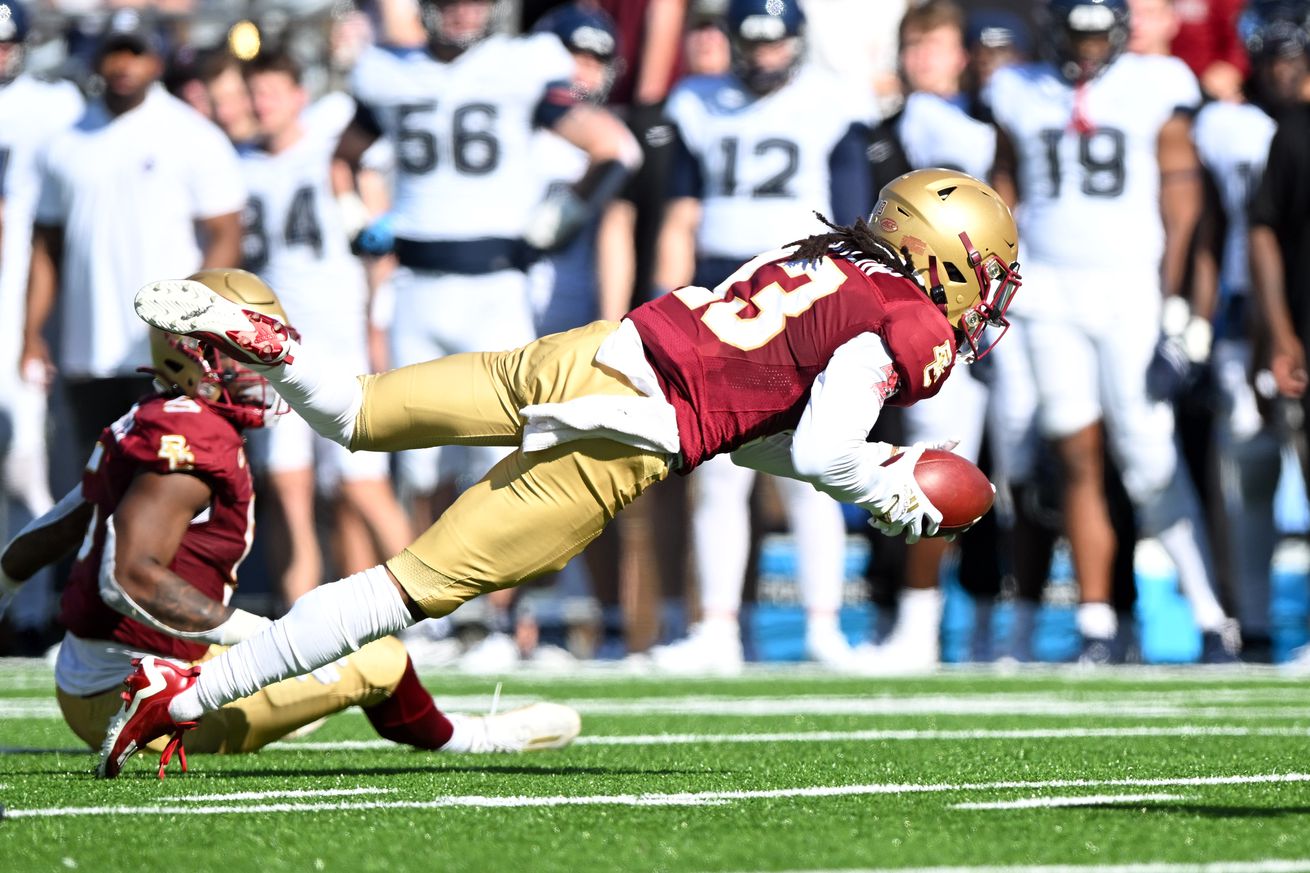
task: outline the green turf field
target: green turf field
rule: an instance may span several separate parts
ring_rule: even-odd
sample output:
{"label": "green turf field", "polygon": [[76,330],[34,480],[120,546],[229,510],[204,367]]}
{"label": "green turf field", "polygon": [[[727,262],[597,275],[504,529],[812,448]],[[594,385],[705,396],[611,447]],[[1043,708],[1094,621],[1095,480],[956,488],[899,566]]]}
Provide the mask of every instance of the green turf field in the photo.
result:
{"label": "green turf field", "polygon": [[[526,756],[462,756],[416,753],[374,741],[363,716],[342,713],[310,737],[247,757],[193,757],[189,774],[157,781],[152,762],[139,755],[116,782],[95,781],[93,754],[80,750],[58,716],[50,671],[31,662],[0,664],[0,796],[8,815],[0,824],[0,870],[127,871],[562,871],[620,870],[723,871],[1075,865],[1089,870],[1161,873],[1208,864],[1209,870],[1310,871],[1310,687],[1271,673],[1151,672],[950,673],[916,680],[851,680],[793,671],[761,672],[734,680],[658,680],[597,671],[562,679],[505,676],[502,706],[544,697],[571,703],[583,713],[584,735],[570,750]],[[489,705],[494,679],[424,677],[448,709],[479,710]]]}

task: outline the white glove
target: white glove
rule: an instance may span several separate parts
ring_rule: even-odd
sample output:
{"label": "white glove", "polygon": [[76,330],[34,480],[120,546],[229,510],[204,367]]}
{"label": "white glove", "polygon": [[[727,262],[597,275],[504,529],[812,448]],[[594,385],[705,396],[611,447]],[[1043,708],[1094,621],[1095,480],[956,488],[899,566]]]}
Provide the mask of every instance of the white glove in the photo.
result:
{"label": "white glove", "polygon": [[570,188],[563,188],[552,192],[532,209],[522,238],[536,249],[543,251],[555,251],[567,245],[584,227],[589,216],[587,206]]}
{"label": "white glove", "polygon": [[1176,296],[1170,296],[1163,301],[1161,324],[1163,336],[1176,341],[1187,360],[1194,364],[1203,364],[1209,359],[1213,337],[1213,328],[1209,321],[1193,313],[1188,302],[1183,298]]}
{"label": "white glove", "polygon": [[863,505],[871,514],[869,524],[886,536],[895,537],[904,533],[908,544],[912,544],[936,534],[942,520],[942,514],[928,499],[914,478],[914,468],[926,448],[938,448],[942,444],[928,444],[920,443],[910,447],[895,456],[882,468],[884,475],[878,492],[871,501]]}

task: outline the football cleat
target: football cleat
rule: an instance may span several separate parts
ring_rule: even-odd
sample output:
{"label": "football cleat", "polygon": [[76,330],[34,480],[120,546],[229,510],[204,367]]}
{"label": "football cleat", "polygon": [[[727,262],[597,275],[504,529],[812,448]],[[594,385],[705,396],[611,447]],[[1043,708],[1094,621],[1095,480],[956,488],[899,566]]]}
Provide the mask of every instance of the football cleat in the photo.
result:
{"label": "football cleat", "polygon": [[183,772],[187,769],[185,753],[182,743],[182,733],[195,727],[196,721],[176,723],[168,713],[169,702],[178,694],[194,685],[200,673],[199,666],[186,666],[154,656],[150,655],[132,661],[137,670],[124,681],[126,688],[122,695],[125,704],[111,721],[102,748],[96,775],[102,778],[116,778],[127,759],[159,737],[168,735],[169,739],[161,756],[158,774],[160,779],[164,778],[166,768],[176,753]]}
{"label": "football cleat", "polygon": [[656,672],[678,675],[707,675],[732,676],[740,674],[744,668],[744,653],[740,635],[734,623],[702,621],[691,626],[685,638],[648,650],[649,662]]}
{"label": "football cleat", "polygon": [[218,294],[200,282],[188,279],[151,282],[138,290],[134,303],[138,316],[155,327],[170,333],[189,336],[212,345],[228,356],[246,365],[265,366],[293,362],[289,355],[291,334],[286,324],[276,317],[244,308]]}
{"label": "football cleat", "polygon": [[514,753],[563,748],[571,743],[580,733],[581,719],[576,710],[560,704],[539,702],[504,712],[481,716],[449,714],[450,720],[470,729],[472,738],[469,753]]}

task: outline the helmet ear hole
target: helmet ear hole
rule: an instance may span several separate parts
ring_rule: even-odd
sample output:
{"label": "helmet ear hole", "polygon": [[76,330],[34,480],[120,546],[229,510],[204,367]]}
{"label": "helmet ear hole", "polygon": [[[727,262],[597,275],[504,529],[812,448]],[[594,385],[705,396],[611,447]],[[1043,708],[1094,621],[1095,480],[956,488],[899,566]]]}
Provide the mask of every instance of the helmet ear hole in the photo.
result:
{"label": "helmet ear hole", "polygon": [[946,272],[952,283],[962,284],[966,282],[964,275],[953,262],[946,262],[945,265]]}

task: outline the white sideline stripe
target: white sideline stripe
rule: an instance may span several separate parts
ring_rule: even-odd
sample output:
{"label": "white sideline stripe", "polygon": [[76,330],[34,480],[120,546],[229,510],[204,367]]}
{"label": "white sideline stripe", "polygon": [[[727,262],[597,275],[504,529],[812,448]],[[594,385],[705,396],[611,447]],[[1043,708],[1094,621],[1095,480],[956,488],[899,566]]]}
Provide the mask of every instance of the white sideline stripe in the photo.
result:
{"label": "white sideline stripe", "polygon": [[256,804],[233,806],[142,806],[63,807],[7,810],[7,818],[104,816],[109,815],[211,815],[236,813],[315,812],[338,810],[384,810],[399,809],[556,807],[561,806],[704,806],[743,800],[917,794],[980,791],[1128,787],[1144,788],[1214,786],[1310,782],[1310,773],[1271,774],[1147,779],[1017,781],[949,784],[870,784],[757,790],[576,796],[444,796],[422,801],[393,800],[385,801]]}
{"label": "white sideline stripe", "polygon": [[159,798],[166,801],[194,802],[227,800],[256,800],[274,798],[350,796],[388,794],[395,793],[397,789],[374,787],[359,787],[350,789],[294,790],[284,790],[239,792],[185,796],[176,796]]}
{"label": "white sideline stripe", "polygon": [[1310,869],[1310,859],[1266,859],[1247,861],[1228,861],[1201,863],[1148,862],[1098,865],[1093,864],[1061,865],[972,866],[901,868],[871,868],[795,871],[779,871],[779,873],[1307,873]]}
{"label": "white sideline stripe", "polygon": [[[655,697],[629,699],[587,698],[560,701],[587,715],[626,716],[670,715],[704,715],[740,717],[815,715],[960,716],[1039,716],[1059,718],[1105,717],[1239,719],[1284,718],[1310,718],[1310,706],[1191,706],[1183,698],[1174,703],[1151,702],[1131,703],[1114,697],[1075,699],[1047,696],[971,694],[967,695],[736,697],[713,696]],[[48,698],[0,699],[0,718],[61,718],[56,700]],[[438,703],[446,711],[486,711],[491,699],[484,695],[452,697],[438,695]],[[525,696],[502,697],[502,709],[523,705],[541,698]],[[1203,695],[1192,694],[1191,702]]]}
{"label": "white sideline stripe", "polygon": [[1104,794],[1079,796],[1026,798],[1010,801],[978,802],[967,802],[951,805],[951,809],[966,810],[1002,810],[1073,807],[1135,803],[1146,801],[1169,801],[1185,799],[1183,795],[1169,794],[1133,794],[1119,795]]}
{"label": "white sideline stripe", "polygon": [[[1138,726],[1115,728],[1062,728],[935,730],[892,729],[728,734],[585,735],[574,740],[574,745],[613,746],[641,746],[707,744],[748,744],[757,743],[967,740],[1119,738],[1134,737],[1310,737],[1310,728],[1275,728],[1232,726],[1184,726],[1165,727]],[[270,748],[313,751],[340,751],[403,748],[387,739],[335,741],[284,741],[274,744]]]}

